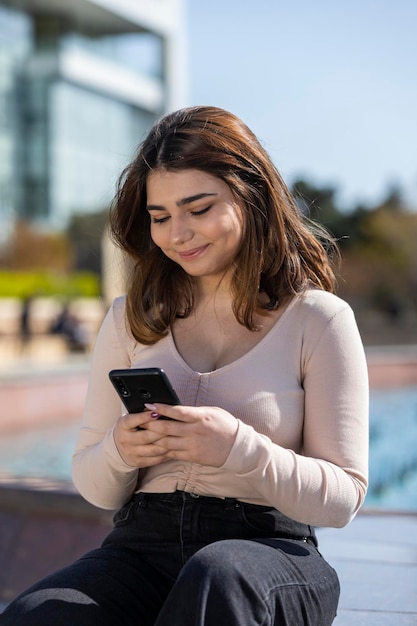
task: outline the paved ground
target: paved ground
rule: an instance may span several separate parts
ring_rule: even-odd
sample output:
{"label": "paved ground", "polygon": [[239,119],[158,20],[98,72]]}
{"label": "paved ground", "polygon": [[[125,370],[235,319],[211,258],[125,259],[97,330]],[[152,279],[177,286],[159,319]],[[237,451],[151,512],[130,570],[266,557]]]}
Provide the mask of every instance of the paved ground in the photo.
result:
{"label": "paved ground", "polygon": [[390,513],[374,515],[361,514],[345,529],[323,529],[318,532],[321,551],[338,572],[341,583],[341,596],[338,615],[334,623],[338,626],[400,626],[417,625],[417,514],[399,515]]}

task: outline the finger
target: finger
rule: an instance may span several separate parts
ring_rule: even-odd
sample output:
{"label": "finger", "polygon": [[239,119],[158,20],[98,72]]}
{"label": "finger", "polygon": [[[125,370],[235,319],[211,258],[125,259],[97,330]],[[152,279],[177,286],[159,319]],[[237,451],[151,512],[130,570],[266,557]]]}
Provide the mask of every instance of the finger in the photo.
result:
{"label": "finger", "polygon": [[156,461],[161,462],[167,461],[169,457],[168,454],[168,450],[163,446],[161,446],[159,441],[152,444],[150,444],[135,446],[130,450],[130,455],[136,458],[140,466],[143,467],[143,461],[146,460],[155,463]]}
{"label": "finger", "polygon": [[155,466],[167,461],[169,459],[166,455],[158,457],[159,456],[149,457],[141,457],[138,461],[136,465],[138,468],[143,469]]}
{"label": "finger", "polygon": [[167,418],[164,416],[160,416],[156,418],[153,418],[142,426],[143,429],[154,434],[158,440],[161,440],[161,445],[163,439],[169,436],[177,438],[184,438],[191,424],[186,422],[182,422],[177,419]]}
{"label": "finger", "polygon": [[[192,417],[190,413],[190,407],[186,407],[181,405],[169,405],[160,403],[156,403],[151,405],[147,404],[148,408],[152,407],[151,413],[152,417],[155,413],[178,421],[187,422],[195,421],[195,418]],[[193,413],[197,413],[199,409],[197,407],[193,407],[192,410]]]}
{"label": "finger", "polygon": [[141,413],[131,413],[123,414],[119,419],[122,426],[125,430],[131,431],[136,430],[144,424],[150,420],[151,413],[148,411]]}

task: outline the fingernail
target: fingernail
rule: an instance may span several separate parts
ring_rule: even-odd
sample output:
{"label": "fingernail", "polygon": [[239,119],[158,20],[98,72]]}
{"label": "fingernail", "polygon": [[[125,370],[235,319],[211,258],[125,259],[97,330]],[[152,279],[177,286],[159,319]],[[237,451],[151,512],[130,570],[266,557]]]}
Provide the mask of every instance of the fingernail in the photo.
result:
{"label": "fingernail", "polygon": [[160,417],[160,414],[156,412],[151,412],[151,418],[156,419]]}
{"label": "fingernail", "polygon": [[154,405],[149,403],[145,403],[145,405],[144,405],[148,410],[152,411],[156,411],[157,409],[158,408]]}

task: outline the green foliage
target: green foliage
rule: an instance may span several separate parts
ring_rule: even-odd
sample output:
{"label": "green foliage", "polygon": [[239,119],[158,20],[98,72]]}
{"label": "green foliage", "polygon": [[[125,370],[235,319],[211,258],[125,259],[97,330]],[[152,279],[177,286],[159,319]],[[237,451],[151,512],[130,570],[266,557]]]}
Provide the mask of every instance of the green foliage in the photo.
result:
{"label": "green foliage", "polygon": [[362,207],[358,207],[357,211],[350,213],[343,212],[338,208],[336,199],[337,189],[330,187],[319,188],[310,182],[298,178],[294,183],[292,187],[292,192],[302,213],[310,219],[323,225],[338,241],[341,248],[343,249],[349,245],[353,239],[357,239],[359,224],[365,211]]}
{"label": "green foliage", "polygon": [[22,271],[14,271],[2,270],[0,273],[0,297],[17,297],[23,299],[30,296],[58,296],[66,298],[85,297],[97,297],[100,292],[99,276],[91,272],[77,272],[65,274],[54,273],[50,271],[40,271],[36,272]]}
{"label": "green foliage", "polygon": [[355,304],[357,310],[378,311],[391,320],[405,318],[410,312],[415,321],[417,308],[417,213],[409,210],[403,200],[400,190],[396,186],[389,189],[385,198],[381,203],[373,207],[358,206],[349,212],[343,211],[336,205],[337,190],[331,187],[319,188],[310,182],[298,179],[293,186],[292,191],[302,212],[311,219],[322,224],[338,239],[344,260],[339,291],[340,295]]}

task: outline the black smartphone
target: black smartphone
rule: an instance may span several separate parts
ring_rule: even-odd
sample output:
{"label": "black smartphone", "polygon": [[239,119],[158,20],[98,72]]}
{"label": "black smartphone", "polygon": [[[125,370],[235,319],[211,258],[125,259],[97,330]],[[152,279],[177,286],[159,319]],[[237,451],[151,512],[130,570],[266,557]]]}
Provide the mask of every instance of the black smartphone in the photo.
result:
{"label": "black smartphone", "polygon": [[[164,370],[160,368],[139,368],[135,369],[124,369],[110,370],[109,377],[124,405],[129,413],[139,413],[145,410],[145,403],[153,403],[158,402],[171,405],[181,404],[179,399]],[[163,416],[159,417],[163,419],[170,419]]]}

